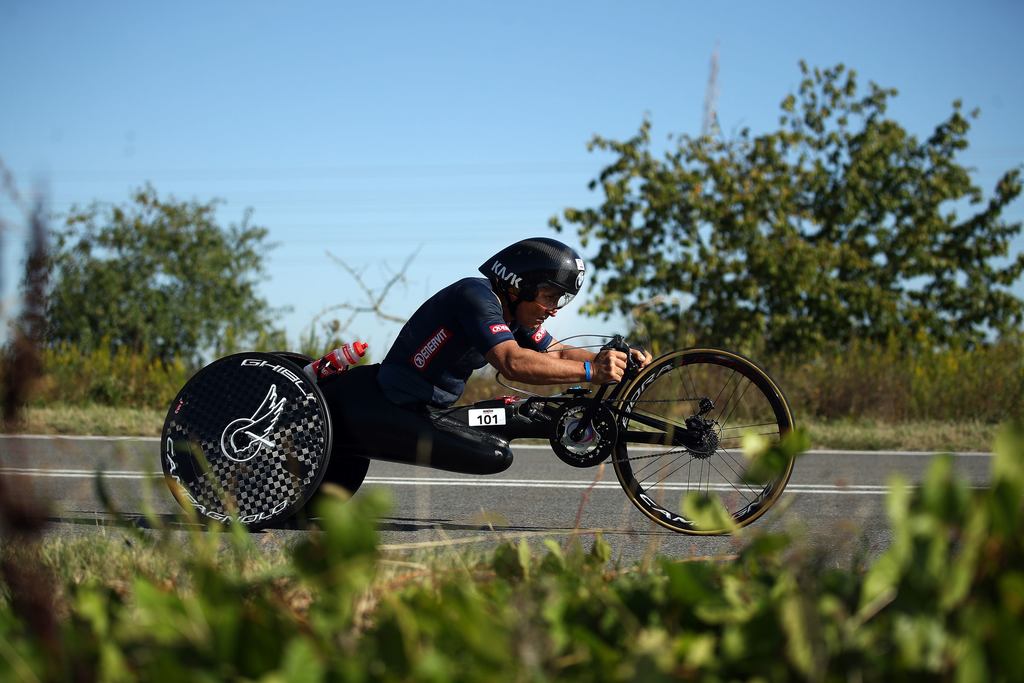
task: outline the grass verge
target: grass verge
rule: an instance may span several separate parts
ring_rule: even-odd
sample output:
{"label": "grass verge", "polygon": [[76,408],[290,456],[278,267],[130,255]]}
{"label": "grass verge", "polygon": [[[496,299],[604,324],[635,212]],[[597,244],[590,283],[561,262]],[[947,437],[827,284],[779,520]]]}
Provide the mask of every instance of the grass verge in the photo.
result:
{"label": "grass verge", "polygon": [[146,408],[127,408],[98,405],[69,405],[56,404],[43,407],[28,407],[22,412],[21,421],[17,426],[0,423],[4,432],[36,434],[71,435],[132,436],[159,436],[166,412]]}
{"label": "grass verge", "polygon": [[844,420],[840,421],[812,421],[799,424],[808,430],[813,448],[848,450],[887,450],[939,452],[950,451],[988,451],[998,430],[998,425],[970,421],[954,423],[939,421],[915,421],[900,423]]}

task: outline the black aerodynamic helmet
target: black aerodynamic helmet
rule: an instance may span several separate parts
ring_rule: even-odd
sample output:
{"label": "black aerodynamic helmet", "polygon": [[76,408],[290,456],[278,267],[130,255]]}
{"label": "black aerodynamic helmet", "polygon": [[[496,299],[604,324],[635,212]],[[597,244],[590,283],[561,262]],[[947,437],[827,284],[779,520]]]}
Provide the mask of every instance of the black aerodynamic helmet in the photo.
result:
{"label": "black aerodynamic helmet", "polygon": [[585,265],[579,254],[572,248],[554,239],[539,237],[521,240],[503,249],[479,266],[479,271],[491,280],[497,287],[506,291],[513,290],[522,300],[533,301],[536,297],[538,288],[544,285],[552,286],[561,291],[558,303],[559,308],[569,303],[580,290],[584,281]]}

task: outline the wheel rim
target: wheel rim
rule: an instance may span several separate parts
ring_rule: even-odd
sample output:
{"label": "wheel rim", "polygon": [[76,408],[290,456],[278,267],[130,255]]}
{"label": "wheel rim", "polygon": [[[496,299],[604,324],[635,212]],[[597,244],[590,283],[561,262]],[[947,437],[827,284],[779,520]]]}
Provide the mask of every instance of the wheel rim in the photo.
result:
{"label": "wheel rim", "polygon": [[[782,391],[766,373],[746,358],[729,352],[709,349],[690,349],[665,356],[648,367],[622,394],[621,434],[614,461],[616,475],[631,501],[653,521],[674,531],[691,534],[721,534],[727,529],[699,528],[682,513],[682,498],[691,493],[718,500],[739,527],[753,522],[775,503],[792,473],[792,459],[765,484],[748,484],[743,476],[747,466],[740,443],[745,433],[757,434],[774,444],[792,429],[792,415]],[[631,442],[627,433],[659,431],[638,421],[647,416],[681,429],[701,412],[701,399],[710,400],[714,407],[701,416],[705,422],[690,424],[706,430],[701,447],[643,445]]]}

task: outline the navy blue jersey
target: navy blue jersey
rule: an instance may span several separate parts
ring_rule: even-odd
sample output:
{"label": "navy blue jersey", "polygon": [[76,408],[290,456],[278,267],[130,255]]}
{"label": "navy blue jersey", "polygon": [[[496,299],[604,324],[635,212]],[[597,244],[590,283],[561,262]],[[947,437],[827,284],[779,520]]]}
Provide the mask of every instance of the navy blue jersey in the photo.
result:
{"label": "navy blue jersey", "polygon": [[377,380],[385,394],[398,405],[427,404],[439,407],[451,406],[461,395],[473,370],[486,366],[485,353],[498,344],[512,339],[524,347],[540,351],[547,349],[554,339],[541,327],[531,330],[505,322],[501,303],[488,280],[481,278],[465,278],[441,290],[421,305],[402,329],[381,365]]}

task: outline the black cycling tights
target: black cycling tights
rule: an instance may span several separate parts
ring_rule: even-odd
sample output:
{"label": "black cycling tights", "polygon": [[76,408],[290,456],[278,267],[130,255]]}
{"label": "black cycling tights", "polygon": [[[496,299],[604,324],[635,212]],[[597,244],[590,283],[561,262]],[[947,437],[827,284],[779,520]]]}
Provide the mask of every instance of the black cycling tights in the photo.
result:
{"label": "black cycling tights", "polygon": [[470,474],[494,474],[505,470],[512,464],[513,456],[507,441],[495,435],[476,430],[449,417],[427,411],[418,412],[397,406],[384,395],[376,381],[379,364],[355,367],[321,382],[320,387],[328,403],[333,428],[334,454],[346,452],[371,458],[432,467],[437,469]]}

